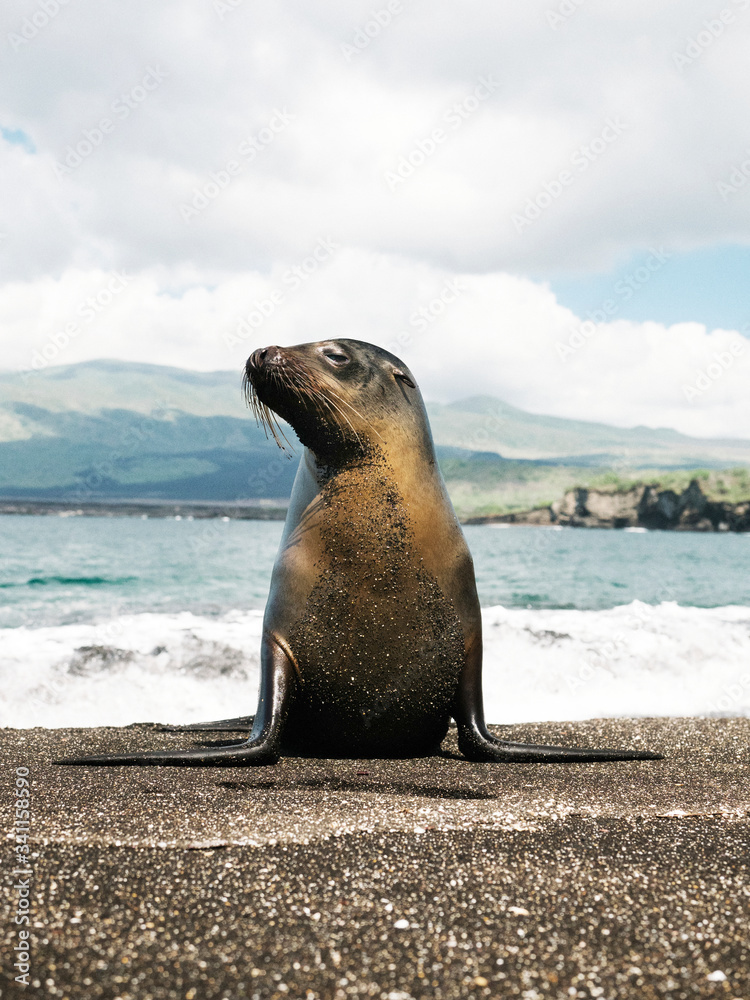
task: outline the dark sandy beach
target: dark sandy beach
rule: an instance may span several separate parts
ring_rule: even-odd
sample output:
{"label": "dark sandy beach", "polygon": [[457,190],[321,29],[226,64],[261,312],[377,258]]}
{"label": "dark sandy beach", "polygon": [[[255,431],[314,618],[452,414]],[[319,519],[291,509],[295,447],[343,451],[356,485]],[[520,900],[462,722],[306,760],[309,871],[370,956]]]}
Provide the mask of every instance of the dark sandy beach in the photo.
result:
{"label": "dark sandy beach", "polygon": [[155,733],[147,728],[2,731],[7,872],[13,868],[14,769],[29,767],[32,841],[30,988],[14,984],[11,955],[18,938],[16,890],[3,896],[3,996],[168,1000],[373,997],[382,1000],[473,997],[750,998],[750,720],[672,719],[513,726],[501,731],[518,739],[586,745],[643,746],[666,754],[664,762],[510,766],[469,763],[452,754],[449,735],[445,756],[404,761],[284,759],[278,766],[252,769],[64,768],[49,764],[57,755],[191,744],[191,736]]}

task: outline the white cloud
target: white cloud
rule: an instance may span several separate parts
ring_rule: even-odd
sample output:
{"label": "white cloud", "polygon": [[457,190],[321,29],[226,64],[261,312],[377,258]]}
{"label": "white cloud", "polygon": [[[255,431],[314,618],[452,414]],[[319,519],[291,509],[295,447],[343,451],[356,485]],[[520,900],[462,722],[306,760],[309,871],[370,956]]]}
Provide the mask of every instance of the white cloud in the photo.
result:
{"label": "white cloud", "polygon": [[[677,248],[750,236],[750,202],[741,196],[727,207],[715,189],[750,140],[737,126],[745,120],[746,49],[750,18],[741,0],[730,5],[734,19],[694,63],[679,70],[672,59],[702,27],[703,17],[674,2],[659,5],[629,4],[627,12],[584,5],[556,31],[546,21],[555,4],[540,0],[509,8],[487,0],[473,4],[470,12],[446,2],[407,4],[356,58],[346,60],[340,48],[371,16],[372,5],[295,4],[295,14],[244,2],[222,19],[209,2],[191,10],[178,2],[121,4],[104,0],[95,9],[72,2],[16,52],[9,40],[24,22],[22,13],[6,36],[6,58],[1,72],[3,125],[26,129],[40,153],[25,156],[25,179],[3,187],[8,235],[20,252],[7,261],[17,275],[78,263],[84,255],[100,265],[139,267],[190,262],[230,272],[300,254],[321,231],[331,231],[343,243],[469,270],[601,267],[655,240]],[[263,128],[276,109],[287,109],[295,119],[191,226],[181,220],[178,208],[236,153],[243,139]],[[594,161],[532,227],[519,235],[510,218],[600,134],[608,117],[628,123],[620,139]],[[448,135],[435,154],[393,193],[384,181],[384,173],[440,126]],[[105,118],[115,126],[62,182],[50,171]],[[471,95],[481,77],[497,81],[492,94],[455,129],[446,125],[446,114]],[[68,217],[67,253],[57,248],[60,217]],[[154,67],[164,80],[143,95],[142,81]],[[36,217],[17,202],[23,191],[36,207]]]}
{"label": "white cloud", "polygon": [[[688,324],[673,328],[620,321],[603,327],[564,363],[554,345],[578,321],[539,286],[508,275],[602,270],[652,244],[684,249],[750,240],[750,187],[724,200],[716,190],[750,145],[745,104],[750,2],[727,0],[732,19],[682,67],[674,60],[718,13],[719,5],[699,11],[679,3],[582,4],[563,24],[549,24],[556,0],[529,0],[525,4],[407,2],[355,57],[341,51],[384,3],[324,0],[265,6],[241,0],[230,12],[216,4],[102,0],[94,6],[68,1],[44,25],[37,0],[24,0],[7,23],[0,75],[0,125],[28,133],[37,152],[0,140],[5,181],[0,191],[0,254],[9,285],[0,286],[2,366],[26,364],[122,268],[133,278],[70,342],[57,362],[104,355],[213,369],[242,363],[222,339],[257,297],[282,289],[284,297],[257,337],[295,342],[341,333],[387,344],[451,277],[466,275],[467,289],[441,320],[403,350],[431,394],[447,398],[487,391],[538,411],[625,423],[668,424],[696,434],[748,434],[747,410],[738,387],[748,362],[740,358],[690,404],[683,392],[736,335]],[[342,247],[298,291],[284,284],[284,271],[305,259],[322,237]],[[532,224],[518,228],[512,217],[528,210],[529,199],[542,206]],[[388,184],[387,173],[421,158],[404,183]],[[601,141],[608,120],[623,123],[613,141]],[[239,167],[225,186],[215,180],[233,160]],[[180,208],[195,201],[206,203],[189,222]],[[556,196],[549,193],[564,170],[571,176]],[[240,152],[249,137],[259,143],[253,156]],[[475,97],[481,78],[488,94]]]}
{"label": "white cloud", "polygon": [[413,369],[427,398],[447,401],[480,394],[491,394],[533,412],[632,426],[670,426],[697,436],[747,436],[750,425],[750,344],[735,331],[707,330],[697,322],[666,327],[652,322],[582,323],[544,286],[502,273],[462,274],[396,257],[337,247],[323,237],[309,247],[310,253],[265,275],[254,272],[220,281],[211,289],[198,285],[176,294],[164,293],[164,276],[155,271],[137,274],[68,270],[61,278],[9,285],[0,291],[0,326],[5,332],[4,367],[36,367],[106,357],[206,370],[240,368],[248,354],[258,346],[350,337],[376,343],[396,353]]}

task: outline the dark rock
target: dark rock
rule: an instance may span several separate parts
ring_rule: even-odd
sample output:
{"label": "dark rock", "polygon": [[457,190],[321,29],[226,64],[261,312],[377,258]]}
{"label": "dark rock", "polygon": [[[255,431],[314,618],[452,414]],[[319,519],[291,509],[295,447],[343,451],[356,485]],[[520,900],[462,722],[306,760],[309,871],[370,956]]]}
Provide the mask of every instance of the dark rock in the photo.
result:
{"label": "dark rock", "polygon": [[634,486],[627,490],[608,490],[579,487],[567,491],[562,500],[554,503],[550,507],[498,516],[488,516],[469,519],[466,523],[485,523],[498,522],[522,524],[555,524],[572,527],[618,528],[641,527],[653,530],[727,531],[739,532],[750,531],[750,500],[737,503],[711,501],[705,496],[697,479],[693,479],[681,494],[669,489],[660,490],[657,485]]}

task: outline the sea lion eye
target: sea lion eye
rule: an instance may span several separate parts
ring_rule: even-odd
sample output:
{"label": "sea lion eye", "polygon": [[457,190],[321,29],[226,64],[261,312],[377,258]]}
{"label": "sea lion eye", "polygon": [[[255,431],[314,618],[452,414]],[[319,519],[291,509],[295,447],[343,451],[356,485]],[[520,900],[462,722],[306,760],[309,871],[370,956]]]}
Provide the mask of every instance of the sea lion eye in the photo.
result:
{"label": "sea lion eye", "polygon": [[328,361],[335,366],[341,367],[349,363],[349,358],[343,353],[332,350],[327,350],[322,352]]}
{"label": "sea lion eye", "polygon": [[416,388],[416,385],[406,373],[399,369],[395,369],[393,373],[395,379],[399,379],[412,388]]}

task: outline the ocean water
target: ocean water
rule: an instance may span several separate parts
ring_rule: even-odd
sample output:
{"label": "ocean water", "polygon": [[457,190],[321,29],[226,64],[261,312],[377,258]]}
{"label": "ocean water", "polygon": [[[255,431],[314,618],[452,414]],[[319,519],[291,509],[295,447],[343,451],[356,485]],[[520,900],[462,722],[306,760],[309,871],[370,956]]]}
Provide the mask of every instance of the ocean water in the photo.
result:
{"label": "ocean water", "polygon": [[[257,696],[262,614],[282,527],[281,522],[176,519],[0,516],[0,726],[122,725],[138,721],[186,722],[253,712]],[[484,683],[487,718],[497,723],[617,716],[680,715],[750,715],[750,535],[595,531],[527,527],[469,526],[464,530],[474,557],[484,621],[485,651]]]}

